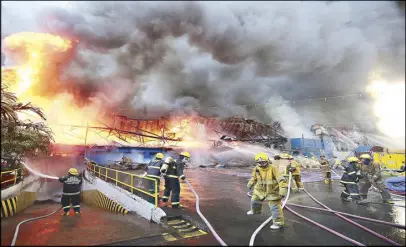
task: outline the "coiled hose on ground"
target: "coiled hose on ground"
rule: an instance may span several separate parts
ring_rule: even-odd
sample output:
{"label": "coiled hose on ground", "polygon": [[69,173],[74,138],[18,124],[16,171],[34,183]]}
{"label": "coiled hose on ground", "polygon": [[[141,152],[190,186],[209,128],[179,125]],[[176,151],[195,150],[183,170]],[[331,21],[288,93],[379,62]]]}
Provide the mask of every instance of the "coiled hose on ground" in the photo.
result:
{"label": "coiled hose on ground", "polygon": [[[370,233],[383,240],[396,246],[401,246],[401,245],[386,237],[367,228],[347,218],[343,216],[338,213],[334,213],[335,215],[352,224]],[[326,209],[331,210],[331,209],[319,201],[315,198],[308,192],[305,189],[304,192],[308,194],[314,201]]]}
{"label": "coiled hose on ground", "polygon": [[[251,237],[249,244],[249,246],[253,246],[256,236],[262,229],[264,227],[272,220],[272,216],[271,216],[258,227],[254,232]],[[286,198],[283,203],[282,205],[282,209],[284,208],[288,200],[290,194],[291,180],[292,176],[291,172],[289,172],[289,176],[288,189]]]}
{"label": "coiled hose on ground", "polygon": [[20,222],[17,226],[15,232],[11,245],[11,246],[15,246],[15,245],[18,235],[20,225],[22,225],[22,224],[27,222],[32,221],[43,218],[50,216],[56,213],[61,209],[63,208],[61,207],[59,208],[55,211],[51,213],[46,215],[33,218],[28,219]]}
{"label": "coiled hose on ground", "polygon": [[227,245],[220,237],[216,232],[209,222],[204,216],[201,212],[200,210],[199,203],[199,197],[187,179],[185,179],[185,181],[190,189],[194,195],[196,199],[196,210],[199,215],[201,218],[206,224],[209,228],[211,232],[218,242],[223,246],[227,246]]}

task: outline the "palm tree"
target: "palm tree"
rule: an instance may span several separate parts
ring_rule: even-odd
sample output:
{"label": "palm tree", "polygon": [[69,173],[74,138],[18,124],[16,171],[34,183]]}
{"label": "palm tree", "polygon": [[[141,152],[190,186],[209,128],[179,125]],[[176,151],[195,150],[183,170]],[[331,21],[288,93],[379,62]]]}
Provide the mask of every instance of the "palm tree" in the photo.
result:
{"label": "palm tree", "polygon": [[40,108],[32,106],[30,102],[25,104],[17,102],[17,97],[12,93],[6,90],[9,88],[2,78],[1,89],[1,119],[2,123],[5,122],[16,122],[18,121],[17,112],[26,111],[30,111],[35,113],[39,116],[44,120],[46,120],[46,118],[44,114]]}

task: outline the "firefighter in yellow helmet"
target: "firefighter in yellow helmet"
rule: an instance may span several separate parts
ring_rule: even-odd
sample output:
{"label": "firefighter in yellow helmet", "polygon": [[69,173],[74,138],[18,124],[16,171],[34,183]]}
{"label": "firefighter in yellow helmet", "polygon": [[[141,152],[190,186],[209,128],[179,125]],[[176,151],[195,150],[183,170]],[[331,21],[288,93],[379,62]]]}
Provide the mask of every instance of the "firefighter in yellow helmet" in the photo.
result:
{"label": "firefighter in yellow helmet", "polygon": [[286,168],[285,175],[285,177],[289,178],[289,172],[293,173],[292,174],[292,184],[291,182],[292,189],[294,192],[298,192],[304,189],[303,182],[302,184],[301,177],[300,169],[301,165],[303,167],[301,164],[295,161],[293,156],[289,155],[288,160],[289,160],[289,164]]}
{"label": "firefighter in yellow helmet", "polygon": [[357,204],[360,202],[360,198],[358,184],[360,178],[362,178],[359,168],[359,159],[356,157],[348,157],[347,160],[348,163],[345,169],[340,182],[345,188],[345,190],[341,193],[341,197],[343,201],[347,201],[349,202],[352,200],[350,199],[355,200]]}
{"label": "firefighter in yellow helmet", "polygon": [[[165,155],[161,153],[157,153],[155,157],[155,159],[151,160],[151,161],[146,168],[147,172],[146,176],[152,179],[154,179],[149,181],[149,191],[151,194],[158,193],[159,195],[160,180],[161,174],[160,170],[163,164],[164,160],[163,161],[164,156]],[[149,202],[154,203],[155,198],[153,197],[149,197],[148,200]],[[155,187],[156,185],[156,189],[155,191]]]}
{"label": "firefighter in yellow helmet", "polygon": [[61,201],[64,213],[62,215],[67,216],[65,215],[69,215],[70,207],[71,202],[73,207],[73,208],[76,214],[79,215],[80,213],[80,194],[82,182],[82,179],[78,172],[79,171],[75,168],[70,168],[68,172],[68,176],[62,177],[58,179],[62,184],[63,182],[63,191]]}
{"label": "firefighter in yellow helmet", "polygon": [[394,204],[393,203],[391,196],[388,190],[382,181],[381,170],[380,164],[377,162],[373,162],[373,158],[368,154],[363,154],[360,156],[361,166],[361,174],[363,177],[359,182],[360,195],[364,202],[367,198],[367,194],[369,189],[372,185],[378,189],[380,193],[384,203]]}
{"label": "firefighter in yellow helmet", "polygon": [[163,202],[168,202],[169,197],[172,191],[171,200],[172,208],[179,208],[180,204],[180,186],[179,179],[183,180],[186,178],[184,174],[184,168],[186,164],[190,159],[190,152],[181,152],[178,159],[175,160],[171,157],[166,158],[162,167],[160,171],[165,174],[165,188],[163,196]]}
{"label": "firefighter in yellow helmet", "polygon": [[331,168],[329,162],[326,158],[324,154],[322,154],[321,156],[320,154],[320,159],[319,164],[320,162],[320,167],[323,173],[324,181],[325,184],[331,184]]}
{"label": "firefighter in yellow helmet", "polygon": [[276,230],[284,226],[284,219],[281,204],[282,198],[286,196],[287,188],[285,179],[279,172],[278,167],[272,165],[268,157],[265,153],[260,153],[255,156],[256,167],[252,170],[252,177],[246,186],[250,189],[254,188],[251,200],[251,210],[246,213],[249,215],[262,213],[262,201],[267,200],[273,217],[273,223],[270,228]]}

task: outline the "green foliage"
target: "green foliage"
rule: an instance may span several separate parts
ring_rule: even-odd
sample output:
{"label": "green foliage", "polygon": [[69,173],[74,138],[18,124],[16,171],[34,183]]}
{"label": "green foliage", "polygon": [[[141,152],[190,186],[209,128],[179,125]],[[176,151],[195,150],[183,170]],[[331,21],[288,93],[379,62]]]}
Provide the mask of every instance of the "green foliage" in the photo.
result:
{"label": "green foliage", "polygon": [[30,111],[35,113],[45,120],[46,119],[41,109],[33,106],[30,103],[26,104],[18,103],[15,95],[7,91],[7,87],[2,80],[1,95],[1,156],[12,159],[12,166],[17,168],[26,155],[31,155],[39,153],[49,153],[50,149],[51,141],[53,141],[52,132],[49,128],[42,123],[23,122],[18,119],[17,112],[26,111]]}

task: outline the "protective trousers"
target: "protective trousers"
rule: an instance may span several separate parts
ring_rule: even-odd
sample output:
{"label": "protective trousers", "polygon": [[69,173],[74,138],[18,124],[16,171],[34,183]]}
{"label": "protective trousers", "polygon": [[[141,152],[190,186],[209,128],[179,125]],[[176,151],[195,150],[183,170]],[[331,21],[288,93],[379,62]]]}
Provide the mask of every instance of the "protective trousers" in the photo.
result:
{"label": "protective trousers", "polygon": [[345,190],[341,193],[341,197],[345,199],[348,199],[348,197],[351,197],[352,199],[357,201],[360,200],[359,189],[357,184],[344,184]]}
{"label": "protective trousers", "polygon": [[76,195],[62,195],[61,202],[64,212],[66,213],[70,211],[70,203],[72,203],[73,208],[75,212],[80,212],[80,194]]}
{"label": "protective trousers", "polygon": [[[298,186],[296,181],[293,176],[292,174],[291,185],[292,192],[293,191],[295,192],[298,191]],[[289,176],[288,175],[284,175],[284,176],[287,182],[289,180]]]}
{"label": "protective trousers", "polygon": [[[149,180],[148,182],[149,192],[150,194],[154,194],[157,193],[159,197],[159,190],[160,182],[160,178],[155,178],[149,177],[154,180]],[[155,204],[155,197],[149,196],[148,198],[148,202]],[[156,181],[156,185],[155,183]]]}
{"label": "protective trousers", "polygon": [[332,180],[331,182],[331,172],[329,171],[327,172],[323,172],[324,178],[324,183],[327,184],[331,184]]}
{"label": "protective trousers", "polygon": [[166,177],[165,180],[165,188],[163,196],[163,202],[167,202],[169,198],[170,194],[171,194],[171,200],[172,208],[175,208],[179,207],[180,201],[180,186],[179,179],[177,178],[170,178]]}
{"label": "protective trousers", "polygon": [[[269,200],[268,201],[268,202],[274,223],[276,223],[281,226],[285,225],[284,224],[284,219],[282,207],[281,199],[273,201]],[[251,210],[252,210],[254,214],[260,214],[262,211],[262,202],[265,200],[262,200],[257,196],[254,194],[251,199]]]}
{"label": "protective trousers", "polygon": [[301,189],[305,189],[304,188],[303,184],[301,180],[301,175],[292,175],[292,179],[294,183],[291,184],[296,184],[295,186],[296,188],[292,187],[293,189],[294,191],[298,186],[299,190]]}
{"label": "protective trousers", "polygon": [[388,190],[382,181],[380,180],[371,183],[371,181],[367,178],[363,178],[365,179],[361,179],[359,183],[360,188],[360,195],[362,199],[366,199],[367,197],[368,191],[371,186],[374,185],[379,191],[383,200],[391,200],[391,198],[390,194]]}

